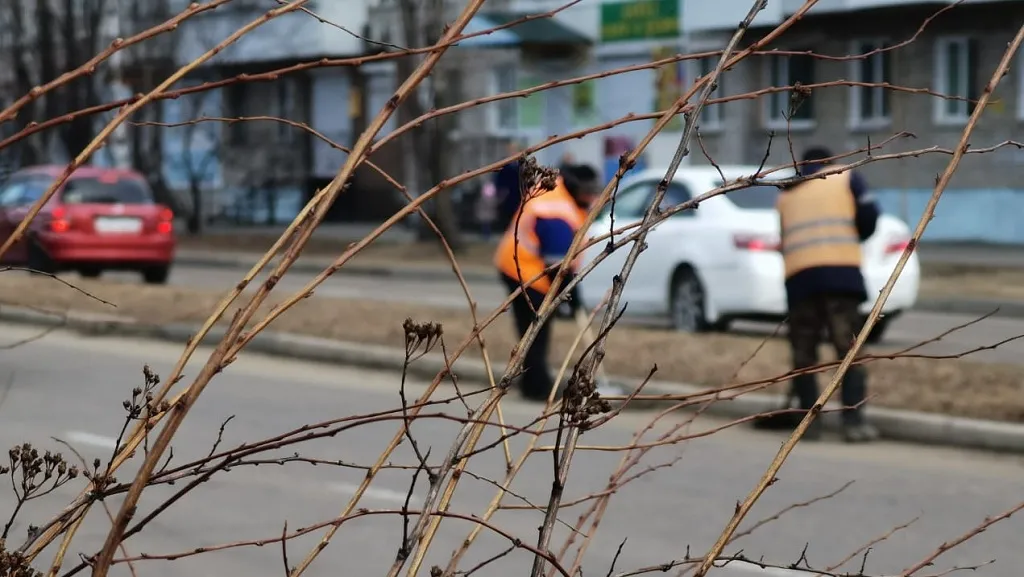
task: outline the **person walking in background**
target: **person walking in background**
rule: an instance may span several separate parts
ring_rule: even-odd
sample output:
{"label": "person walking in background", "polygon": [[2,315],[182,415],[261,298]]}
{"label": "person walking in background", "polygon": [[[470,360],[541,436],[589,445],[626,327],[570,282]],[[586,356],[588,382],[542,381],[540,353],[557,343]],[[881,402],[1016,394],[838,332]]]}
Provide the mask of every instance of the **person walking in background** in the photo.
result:
{"label": "person walking in background", "polygon": [[[512,311],[520,339],[526,333],[550,288],[558,269],[545,273],[546,268],[563,260],[567,255],[574,238],[586,218],[587,210],[595,195],[597,178],[594,170],[584,166],[571,166],[561,170],[554,189],[546,192],[532,191],[501,239],[494,256],[494,264],[501,280],[511,295],[523,285],[525,290],[512,301]],[[554,386],[553,379],[547,367],[551,316],[543,325],[525,355],[520,385],[523,396],[531,400],[545,401]],[[558,313],[572,317],[580,305],[577,287],[573,287],[567,306],[559,308]],[[578,271],[580,262],[578,257],[571,264],[570,273]],[[565,287],[573,278],[571,274],[566,277],[561,286]]]}
{"label": "person walking in background", "polygon": [[490,240],[495,222],[497,218],[498,204],[498,199],[495,184],[490,181],[486,181],[483,185],[478,199],[476,205],[476,214],[478,222],[481,228],[481,234],[485,242]]}
{"label": "person walking in background", "polygon": [[561,157],[559,165],[559,169],[564,169],[570,170],[576,164],[575,157],[571,151],[566,151]]}
{"label": "person walking in background", "polygon": [[[520,167],[517,157],[501,168],[495,176],[494,183],[496,189],[498,205],[498,225],[503,229],[509,226],[521,202],[520,177]],[[508,156],[517,156],[522,150],[518,142],[513,141],[508,144]]]}
{"label": "person walking in background", "polygon": [[[785,268],[785,283],[789,313],[789,339],[794,370],[804,369],[818,364],[818,347],[824,332],[840,359],[848,353],[862,325],[859,308],[868,297],[861,269],[862,255],[861,243],[874,233],[880,212],[878,205],[869,195],[863,178],[850,170],[820,178],[812,178],[790,187],[779,195],[777,206],[780,218],[781,250]],[[841,389],[843,434],[847,442],[868,442],[878,438],[878,431],[865,421],[863,406],[867,391],[867,375],[863,366],[853,365],[846,374]],[[819,394],[816,374],[802,374],[793,378],[786,409],[794,397],[798,402],[801,413],[785,413],[763,417],[755,423],[761,429],[793,429],[803,417],[803,412],[812,408]],[[826,148],[816,147],[806,151],[799,174],[808,176],[831,164],[832,153]],[[813,439],[821,436],[820,418],[815,418],[804,437]]]}

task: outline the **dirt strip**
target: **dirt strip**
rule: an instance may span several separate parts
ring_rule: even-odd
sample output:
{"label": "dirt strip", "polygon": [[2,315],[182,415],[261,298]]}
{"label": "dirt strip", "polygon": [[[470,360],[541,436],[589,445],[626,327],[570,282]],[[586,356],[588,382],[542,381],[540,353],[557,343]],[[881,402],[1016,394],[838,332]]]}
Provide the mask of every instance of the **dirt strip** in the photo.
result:
{"label": "dirt strip", "polygon": [[[954,299],[961,298],[1024,301],[1024,269],[1002,269],[987,267],[923,263],[920,295],[921,299]],[[408,262],[417,266],[436,265],[449,272],[450,265],[446,255],[438,243],[429,242],[415,243],[375,242],[362,251],[352,262],[385,266],[401,266]],[[255,255],[271,246],[277,237],[239,234],[180,238],[180,245],[183,250],[201,250],[239,252]],[[491,243],[469,242],[457,258],[461,267],[490,267],[494,248]],[[313,236],[304,253],[306,257],[337,257],[348,243],[339,240]]]}

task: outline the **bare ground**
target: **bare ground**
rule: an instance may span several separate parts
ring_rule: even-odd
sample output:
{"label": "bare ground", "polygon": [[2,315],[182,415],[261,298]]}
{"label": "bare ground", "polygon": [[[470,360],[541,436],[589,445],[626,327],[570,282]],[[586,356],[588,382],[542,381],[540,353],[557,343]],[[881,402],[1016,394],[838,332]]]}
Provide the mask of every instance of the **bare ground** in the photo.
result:
{"label": "bare ground", "polygon": [[[606,363],[609,373],[641,379],[656,365],[655,379],[715,386],[777,376],[788,371],[789,355],[783,341],[732,335],[693,336],[663,331],[618,327],[610,334]],[[900,358],[872,361],[868,365],[876,405],[1014,422],[1024,421],[1024,394],[1020,391],[1024,372],[1020,367],[955,360]],[[118,314],[151,324],[205,320],[223,292],[75,279],[75,286],[116,305],[116,309],[52,279],[9,271],[0,278],[0,303],[64,312],[71,310]],[[447,348],[451,352],[469,333],[473,324],[468,314],[450,309],[368,301],[333,299],[314,296],[300,303],[277,320],[270,329],[322,337],[402,347],[404,343],[402,324],[407,317],[419,322],[434,321],[443,323]],[[491,358],[499,366],[506,361],[515,342],[511,320],[506,313],[484,332]],[[574,324],[560,321],[554,333],[552,357],[555,368],[575,336]],[[476,348],[466,354],[479,358]],[[780,391],[783,384],[776,384],[771,390]],[[823,351],[823,359],[831,358]]]}
{"label": "bare ground", "polygon": [[[925,263],[922,267],[920,297],[949,299],[964,298],[1007,300],[1024,300],[1024,270],[1001,269],[986,267],[968,267]],[[378,241],[365,248],[352,262],[363,264],[391,264],[414,263],[419,266],[434,264],[447,269],[449,265],[448,257],[439,243],[402,243]],[[213,250],[251,253],[268,249],[277,237],[239,234],[196,237],[183,237],[180,241],[180,248],[191,250]],[[456,257],[461,267],[490,267],[494,244],[469,243]],[[307,256],[338,256],[348,246],[347,241],[313,236],[303,253]]]}

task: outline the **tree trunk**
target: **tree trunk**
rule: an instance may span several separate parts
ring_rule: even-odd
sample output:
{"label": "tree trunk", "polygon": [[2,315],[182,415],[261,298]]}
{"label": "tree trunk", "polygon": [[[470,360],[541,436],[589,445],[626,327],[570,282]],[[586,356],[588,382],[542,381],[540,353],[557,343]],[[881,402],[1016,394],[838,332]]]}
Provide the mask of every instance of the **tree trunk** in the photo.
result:
{"label": "tree trunk", "polygon": [[[453,173],[455,145],[451,137],[456,120],[451,114],[437,119],[431,123],[429,164],[433,170],[432,183],[440,182]],[[464,241],[453,197],[453,189],[449,188],[439,192],[435,198],[433,220],[454,252],[464,249]],[[457,76],[446,65],[435,70],[436,90],[432,91],[434,98],[433,107],[438,108],[447,106],[458,101]]]}
{"label": "tree trunk", "polygon": [[[415,197],[445,179],[450,173],[450,121],[446,118],[431,120],[403,135],[403,179],[410,194]],[[444,16],[444,0],[399,0],[399,7],[405,45],[413,47],[437,43],[443,30]],[[428,109],[436,109],[439,103],[438,92],[446,91],[443,62],[406,100],[399,110],[399,121],[406,123],[421,115]],[[422,206],[453,250],[461,250],[463,245],[456,213],[452,202],[451,189],[444,190]],[[407,79],[421,59],[407,56],[398,59],[397,71],[401,80]],[[420,241],[439,240],[436,233],[424,222],[419,222],[418,237]],[[422,5],[429,1],[429,6]]]}
{"label": "tree trunk", "polygon": [[187,229],[190,234],[198,235],[203,232],[204,219],[203,214],[203,193],[201,188],[198,183],[194,181],[190,183],[190,192],[192,207],[187,220]]}

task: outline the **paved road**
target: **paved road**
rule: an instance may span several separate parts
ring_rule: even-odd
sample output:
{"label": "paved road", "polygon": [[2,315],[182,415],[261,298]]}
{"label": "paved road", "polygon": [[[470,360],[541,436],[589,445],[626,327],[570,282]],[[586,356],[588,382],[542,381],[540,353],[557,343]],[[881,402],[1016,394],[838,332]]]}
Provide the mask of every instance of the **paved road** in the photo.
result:
{"label": "paved road", "polygon": [[[794,511],[728,548],[782,564],[796,560],[807,542],[807,558],[817,567],[839,562],[851,552],[898,525],[921,518],[889,541],[873,545],[867,568],[870,574],[895,574],[942,544],[1021,500],[1024,459],[885,443],[856,448],[827,441],[800,445],[747,524],[792,504],[832,492],[852,480],[853,484],[834,498]],[[681,458],[674,468],[662,469],[619,491],[584,562],[584,574],[606,574],[619,543],[627,539],[617,567],[626,570],[704,551],[726,522],[736,501],[748,492],[777,449],[782,437],[732,428],[706,438],[653,451],[640,467]],[[0,350],[0,383],[10,383],[0,409],[0,446],[29,441],[38,446],[58,448],[51,435],[73,444],[87,459],[107,457],[123,418],[121,402],[140,381],[144,362],[165,375],[181,348],[170,344],[112,338],[87,338],[56,332],[17,348]],[[310,422],[398,407],[397,376],[245,354],[218,378],[189,416],[174,445],[174,463],[206,455],[222,421],[231,415],[222,447],[268,437]],[[292,530],[335,515],[362,477],[358,470],[292,464],[284,467],[237,468],[204,485],[126,544],[132,555],[169,553],[236,540],[279,536],[286,520]],[[394,557],[402,531],[399,517],[368,517],[345,524],[308,576],[381,575]],[[222,551],[177,562],[145,561],[135,568],[144,576],[277,575],[282,571],[279,546]],[[1018,515],[943,556],[927,573],[998,560],[973,574],[1006,577],[1024,562],[1020,541],[1024,517]],[[394,422],[353,429],[327,440],[284,449],[280,453],[369,464],[396,428]],[[620,455],[583,450],[576,455],[567,501],[601,488]],[[381,475],[361,505],[371,509],[400,508],[412,475],[392,470]],[[513,488],[519,497],[543,502],[552,482],[550,456],[536,455]],[[632,412],[584,436],[585,445],[621,445],[650,415]],[[458,427],[450,421],[418,421],[412,429],[422,449],[431,448],[434,461],[447,449]],[[69,564],[95,549],[108,525],[104,512],[96,510],[69,551]],[[455,497],[452,510],[470,514],[494,494],[492,486],[467,476]],[[535,539],[539,512],[508,511],[494,521],[528,543]],[[426,564],[443,563],[468,529],[464,521],[442,523],[436,549]],[[17,542],[29,523],[39,523],[71,494],[64,489],[27,511],[13,530]],[[499,450],[474,457],[469,470],[478,475],[499,476],[505,469]],[[523,574],[528,555],[516,552],[481,574],[491,575]],[[510,397],[504,406],[508,423],[525,425],[537,409]],[[711,573],[720,577],[785,576],[793,572],[767,573],[749,566],[735,566]],[[494,536],[483,540],[464,569],[508,546]],[[35,334],[32,328],[2,325],[2,347]],[[150,510],[179,483],[143,499],[140,514]],[[290,560],[294,564],[315,540],[311,537],[290,546]],[[411,451],[405,446],[392,462],[413,463]],[[695,433],[721,423],[703,418],[693,425]],[[7,490],[0,490],[0,510],[9,510],[12,501]],[[436,410],[452,415],[465,415],[458,403]],[[420,394],[421,383],[411,383],[408,394]],[[579,509],[561,515],[573,523]],[[198,367],[193,363],[185,373],[194,376]],[[855,572],[858,561],[843,568]],[[115,575],[129,575],[124,565]],[[420,482],[415,499],[426,489]],[[525,443],[514,439],[513,451]]]}
{"label": "paved road", "polygon": [[[466,298],[455,280],[419,280],[414,282],[404,279],[337,274],[328,279],[316,294],[328,297],[370,299],[408,303],[412,302],[467,310]],[[925,354],[949,355],[986,346],[1024,334],[1024,319],[993,317],[947,336],[941,341],[920,349]],[[956,326],[962,325],[978,318],[966,315],[912,311],[897,320],[887,333],[887,346],[903,348],[932,338]],[[177,266],[172,274],[171,283],[176,285],[227,290],[236,284],[243,273],[235,270]],[[994,350],[983,351],[971,356],[975,360],[989,362],[1024,363],[1024,338],[1004,345]],[[470,282],[471,293],[481,307],[490,310],[500,305],[505,297],[504,288],[496,282]],[[296,272],[286,276],[275,290],[285,292],[299,290],[313,275]],[[756,334],[771,334],[775,325],[737,323],[733,330]],[[127,282],[139,282],[137,275],[125,274],[107,274],[103,277]],[[642,320],[638,324],[657,326],[664,322]]]}

